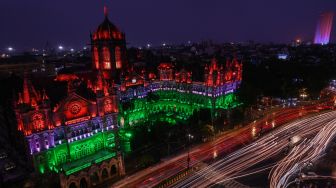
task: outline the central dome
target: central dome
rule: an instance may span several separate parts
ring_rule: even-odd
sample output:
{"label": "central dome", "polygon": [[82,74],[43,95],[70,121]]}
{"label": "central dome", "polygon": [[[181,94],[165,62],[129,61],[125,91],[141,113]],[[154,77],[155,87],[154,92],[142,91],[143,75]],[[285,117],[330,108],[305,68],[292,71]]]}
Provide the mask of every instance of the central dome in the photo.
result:
{"label": "central dome", "polygon": [[98,40],[115,39],[119,40],[124,38],[124,36],[122,32],[108,19],[107,9],[108,8],[104,7],[104,13],[105,17],[103,22],[99,25],[96,31],[93,36],[93,40],[100,39]]}
{"label": "central dome", "polygon": [[110,33],[117,32],[119,32],[119,30],[108,18],[107,14],[105,14],[105,18],[103,22],[104,23],[101,23],[98,27],[97,32],[106,32],[106,31]]}

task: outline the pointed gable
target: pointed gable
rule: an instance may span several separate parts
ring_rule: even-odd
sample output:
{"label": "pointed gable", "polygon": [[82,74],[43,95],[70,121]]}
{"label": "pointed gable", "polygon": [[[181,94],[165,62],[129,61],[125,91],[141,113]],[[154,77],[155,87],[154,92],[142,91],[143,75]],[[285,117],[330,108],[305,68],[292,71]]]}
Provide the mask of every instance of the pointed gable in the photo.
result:
{"label": "pointed gable", "polygon": [[83,120],[87,120],[91,118],[96,116],[97,112],[96,102],[86,99],[79,95],[74,92],[64,99],[61,103],[54,111],[55,113],[54,118],[56,122],[61,122],[66,124],[70,124],[73,122],[77,122]]}

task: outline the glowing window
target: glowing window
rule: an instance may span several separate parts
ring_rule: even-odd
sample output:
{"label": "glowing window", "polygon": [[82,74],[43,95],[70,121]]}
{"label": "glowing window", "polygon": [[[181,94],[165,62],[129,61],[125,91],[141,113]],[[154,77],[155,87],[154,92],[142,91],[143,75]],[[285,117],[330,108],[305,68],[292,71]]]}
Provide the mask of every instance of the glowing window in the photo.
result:
{"label": "glowing window", "polygon": [[116,64],[116,68],[119,69],[122,67],[121,55],[121,51],[120,47],[117,46],[115,49],[115,56]]}
{"label": "glowing window", "polygon": [[103,50],[103,57],[104,69],[111,69],[110,53],[108,48],[106,47],[104,47]]}
{"label": "glowing window", "polygon": [[39,130],[44,128],[44,122],[43,115],[39,113],[37,113],[33,115],[32,118],[32,123],[35,130]]}
{"label": "glowing window", "polygon": [[113,111],[113,104],[111,100],[110,99],[106,99],[104,102],[104,109],[105,113],[109,113]]}
{"label": "glowing window", "polygon": [[95,68],[98,69],[99,69],[99,56],[97,47],[94,47],[94,53],[93,51],[94,55],[93,53],[94,57],[93,59],[94,59]]}

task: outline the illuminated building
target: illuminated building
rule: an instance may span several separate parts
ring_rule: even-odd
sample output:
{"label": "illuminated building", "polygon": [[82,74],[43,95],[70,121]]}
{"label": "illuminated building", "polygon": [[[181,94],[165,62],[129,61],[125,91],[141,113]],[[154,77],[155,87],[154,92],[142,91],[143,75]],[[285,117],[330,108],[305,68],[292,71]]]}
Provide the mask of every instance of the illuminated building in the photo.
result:
{"label": "illuminated building", "polygon": [[[26,74],[24,78],[22,93],[19,93],[15,106],[15,111],[17,119],[18,129],[23,135],[27,144],[27,149],[32,159],[35,170],[41,173],[55,172],[60,174],[61,186],[66,187],[76,186],[80,187],[97,185],[113,178],[125,175],[124,163],[120,149],[121,141],[127,141],[131,135],[125,130],[143,122],[153,121],[157,119],[173,124],[180,120],[186,121],[196,111],[202,108],[207,108],[214,112],[218,109],[228,109],[239,105],[234,93],[241,83],[242,77],[242,63],[235,59],[226,61],[225,66],[214,59],[204,69],[204,82],[196,82],[192,80],[192,72],[185,69],[178,70],[170,63],[161,63],[158,67],[158,75],[147,72],[146,68],[139,68],[127,64],[126,57],[125,35],[118,30],[107,18],[107,13],[105,8],[105,20],[91,37],[93,59],[92,75],[59,74],[54,81],[68,81],[67,97],[61,101],[51,110],[50,101],[45,91],[37,91]],[[86,83],[86,89],[94,96],[85,97],[76,91],[80,83]],[[158,96],[156,100],[148,99],[150,94]],[[156,114],[165,114],[160,117]]]}
{"label": "illuminated building", "polygon": [[320,19],[317,25],[314,42],[316,44],[320,44],[324,45],[329,43],[333,20],[333,14],[332,12],[328,12],[323,14],[320,16]]}
{"label": "illuminated building", "polygon": [[288,54],[284,53],[279,53],[278,55],[278,59],[281,60],[287,60],[288,58]]}
{"label": "illuminated building", "polygon": [[[120,102],[129,102],[133,103],[125,109],[120,109],[119,117],[123,119],[125,126],[132,126],[140,122],[145,122],[150,120],[151,115],[163,112],[167,114],[176,114],[177,119],[187,120],[188,117],[192,115],[194,111],[203,108],[214,109],[226,109],[235,107],[239,104],[235,97],[234,93],[241,83],[242,77],[242,64],[235,59],[231,61],[227,60],[226,65],[219,65],[216,59],[212,59],[210,66],[205,66],[204,75],[204,82],[196,82],[192,81],[192,73],[183,69],[177,72],[172,65],[168,63],[161,63],[158,67],[159,74],[157,80],[147,80],[142,76],[128,78],[128,84],[122,84],[120,91]],[[158,100],[154,101],[147,101],[146,96],[150,93],[158,96]],[[127,71],[133,75],[135,71]],[[139,79],[143,79],[140,81],[134,81]]]}
{"label": "illuminated building", "polygon": [[[53,109],[51,109],[48,97],[45,92],[36,91],[34,87],[26,76],[23,85],[23,92],[19,96],[15,109],[18,125],[18,129],[24,134],[27,144],[29,153],[31,154],[35,169],[41,173],[53,171],[61,174],[61,183],[62,187],[69,187],[72,182],[79,187],[80,182],[92,185],[97,184],[106,179],[110,179],[116,176],[122,176],[124,173],[123,161],[117,147],[118,115],[118,102],[115,90],[105,91],[97,89],[95,99],[86,99],[76,93],[73,87],[74,82],[69,82],[68,92],[68,96]],[[89,178],[92,176],[97,177],[92,180]]]}

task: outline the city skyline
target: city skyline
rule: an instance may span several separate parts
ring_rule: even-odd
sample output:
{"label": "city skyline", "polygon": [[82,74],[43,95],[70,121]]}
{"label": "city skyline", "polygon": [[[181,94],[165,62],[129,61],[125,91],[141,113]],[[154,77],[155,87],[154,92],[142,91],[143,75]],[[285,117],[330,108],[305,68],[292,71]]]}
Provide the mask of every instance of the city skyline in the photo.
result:
{"label": "city skyline", "polygon": [[[307,41],[313,41],[317,19],[321,13],[327,11],[335,11],[336,3],[331,1],[321,3],[316,1],[305,1],[273,3],[262,0],[255,2],[246,2],[243,7],[240,2],[221,2],[215,0],[209,3],[198,1],[189,2],[171,1],[163,3],[153,1],[139,2],[117,1],[87,2],[45,2],[38,1],[27,3],[23,3],[16,0],[1,2],[1,21],[5,27],[0,31],[1,49],[11,46],[16,49],[43,48],[48,41],[53,46],[62,45],[77,49],[89,43],[89,31],[94,32],[95,24],[103,18],[103,5],[109,6],[110,20],[126,34],[128,46],[136,46],[149,44],[158,45],[164,43],[181,43],[189,41],[213,40],[220,42],[244,42],[251,40],[258,42],[264,42],[287,43],[297,38]],[[331,41],[335,40],[334,29],[331,35]]]}

